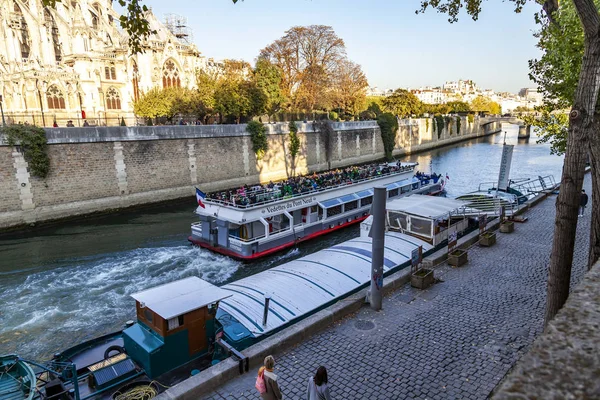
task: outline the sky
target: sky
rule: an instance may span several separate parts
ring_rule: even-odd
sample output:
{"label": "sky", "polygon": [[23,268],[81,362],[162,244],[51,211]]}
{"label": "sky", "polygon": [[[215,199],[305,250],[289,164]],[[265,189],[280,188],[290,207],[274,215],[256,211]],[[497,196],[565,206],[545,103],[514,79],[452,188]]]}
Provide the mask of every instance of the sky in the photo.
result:
{"label": "sky", "polygon": [[463,12],[457,23],[449,24],[446,16],[432,11],[417,16],[414,11],[420,6],[420,0],[245,0],[234,3],[230,0],[143,0],[163,22],[166,14],[173,13],[187,17],[188,25],[192,30],[194,42],[205,57],[219,59],[242,59],[253,63],[260,50],[282,36],[291,26],[319,24],[332,26],[335,31],[345,42],[349,59],[361,65],[371,86],[386,89],[403,87],[438,86],[449,80],[473,79],[480,87],[516,93],[521,88],[534,86],[528,77],[528,60],[541,56],[532,33],[536,30],[533,15],[540,7],[530,1],[521,14],[515,14],[512,2],[493,0],[483,2],[483,11],[478,21],[474,21]]}

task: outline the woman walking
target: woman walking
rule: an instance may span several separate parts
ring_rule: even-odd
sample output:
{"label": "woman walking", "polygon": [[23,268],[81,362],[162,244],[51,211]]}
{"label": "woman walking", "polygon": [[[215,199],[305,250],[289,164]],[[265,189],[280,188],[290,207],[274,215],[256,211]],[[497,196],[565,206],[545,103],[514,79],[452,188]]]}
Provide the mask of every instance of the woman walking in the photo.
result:
{"label": "woman walking", "polygon": [[308,386],[307,391],[307,400],[332,400],[329,392],[328,383],[327,372],[325,366],[320,366],[317,371],[314,377],[309,378]]}
{"label": "woman walking", "polygon": [[282,400],[282,395],[278,385],[277,379],[277,375],[273,373],[275,362],[274,358],[271,356],[267,356],[264,361],[264,366],[259,369],[258,373],[257,386],[258,390],[258,382],[261,377],[264,382],[264,389],[261,384],[259,391],[263,400]]}

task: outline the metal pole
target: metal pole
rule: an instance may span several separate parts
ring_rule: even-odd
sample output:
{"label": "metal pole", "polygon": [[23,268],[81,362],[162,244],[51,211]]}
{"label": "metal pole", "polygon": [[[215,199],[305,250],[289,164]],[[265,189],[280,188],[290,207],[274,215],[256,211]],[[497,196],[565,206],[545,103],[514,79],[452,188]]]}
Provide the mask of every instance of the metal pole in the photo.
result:
{"label": "metal pole", "polygon": [[265,294],[264,296],[265,300],[264,305],[263,322],[263,326],[266,326],[267,324],[268,314],[269,308],[269,304],[271,297],[271,295],[269,294]]}
{"label": "metal pole", "polygon": [[377,311],[381,310],[382,306],[383,276],[384,245],[385,237],[385,223],[386,201],[387,191],[385,187],[376,187],[374,190],[374,199],[372,204],[371,213],[373,216],[373,222],[370,235],[372,239],[372,257],[371,274],[370,297],[370,304],[372,309]]}

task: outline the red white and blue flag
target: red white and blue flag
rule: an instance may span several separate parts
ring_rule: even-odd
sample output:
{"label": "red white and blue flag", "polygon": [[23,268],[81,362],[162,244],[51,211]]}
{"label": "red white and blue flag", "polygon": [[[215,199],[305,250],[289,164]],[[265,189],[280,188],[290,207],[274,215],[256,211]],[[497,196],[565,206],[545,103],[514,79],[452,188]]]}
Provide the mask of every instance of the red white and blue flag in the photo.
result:
{"label": "red white and blue flag", "polygon": [[447,173],[446,174],[446,180],[449,180],[450,179]]}
{"label": "red white and blue flag", "polygon": [[205,208],[205,204],[204,206],[203,201],[206,197],[206,196],[207,195],[197,188],[196,189],[196,198],[199,206],[203,208]]}

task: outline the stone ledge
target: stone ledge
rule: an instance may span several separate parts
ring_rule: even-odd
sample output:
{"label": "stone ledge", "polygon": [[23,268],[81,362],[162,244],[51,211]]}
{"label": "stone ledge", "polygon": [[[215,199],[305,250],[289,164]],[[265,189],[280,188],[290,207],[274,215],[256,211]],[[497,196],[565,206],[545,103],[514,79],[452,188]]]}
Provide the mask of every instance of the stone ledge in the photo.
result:
{"label": "stone ledge", "polygon": [[600,399],[600,263],[596,263],[569,297],[565,305],[547,327],[542,335],[536,339],[531,349],[520,361],[501,386],[492,399],[497,400],[520,399]]}

